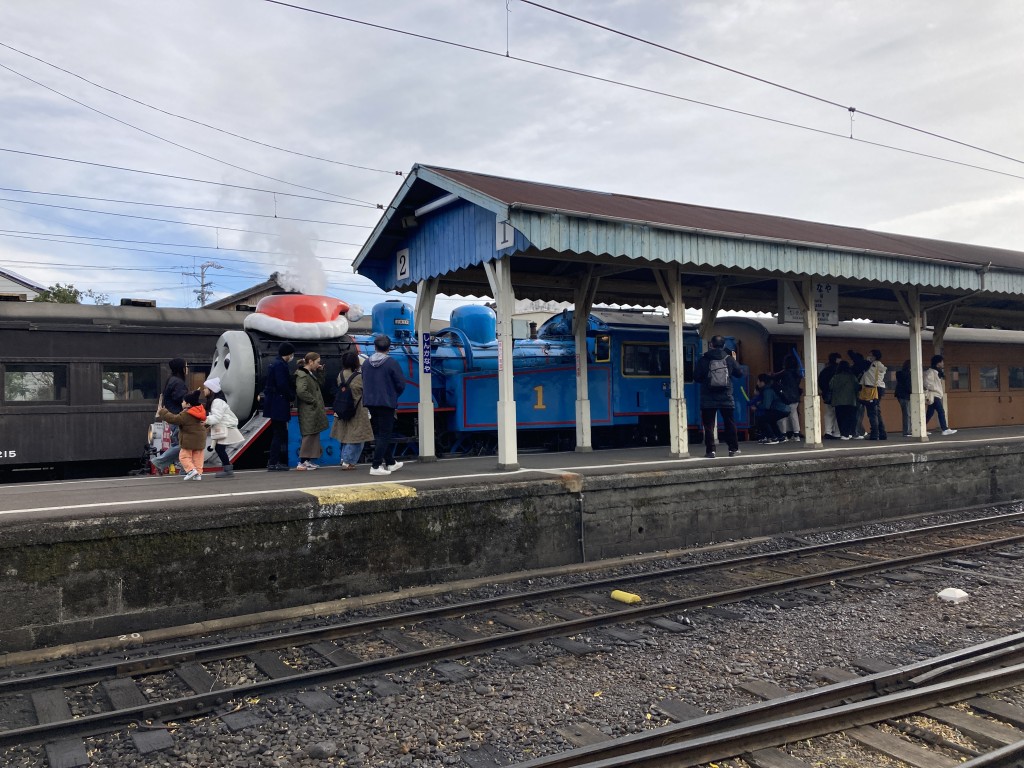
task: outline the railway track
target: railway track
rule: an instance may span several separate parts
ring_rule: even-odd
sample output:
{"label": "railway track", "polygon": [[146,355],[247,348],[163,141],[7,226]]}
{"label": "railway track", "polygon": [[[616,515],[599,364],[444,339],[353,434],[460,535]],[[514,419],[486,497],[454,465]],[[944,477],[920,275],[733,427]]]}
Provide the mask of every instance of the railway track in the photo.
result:
{"label": "railway track", "polygon": [[[801,741],[800,751],[826,758],[835,741],[823,746],[813,742],[837,734],[899,764],[927,768],[1018,766],[1024,758],[1024,707],[994,695],[1010,691],[1024,701],[1024,692],[1013,690],[1024,684],[1024,634],[1018,634],[922,662],[861,677],[851,674],[847,680],[796,694],[779,690],[776,698],[742,708],[686,720],[659,729],[517,764],[514,768],[683,768],[736,758],[752,768],[809,768],[813,764],[780,749]],[[761,686],[760,694],[772,693],[771,686]]]}
{"label": "railway track", "polygon": [[[682,564],[654,571],[613,577],[365,619],[332,622],[324,626],[158,652],[138,647],[128,659],[66,660],[64,669],[12,669],[0,681],[0,712],[16,713],[2,719],[8,724],[0,734],[0,746],[46,742],[49,750],[69,750],[71,756],[51,758],[51,764],[76,765],[74,754],[83,755],[82,735],[120,730],[130,724],[155,725],[154,731],[136,727],[132,734],[142,750],[165,733],[159,724],[213,713],[227,719],[238,714],[239,702],[281,691],[308,690],[346,680],[369,680],[371,686],[385,684],[384,674],[413,667],[434,665],[434,672],[453,680],[471,674],[465,659],[502,650],[528,660],[530,643],[549,643],[576,655],[602,650],[601,637],[629,637],[637,622],[648,622],[661,631],[679,631],[693,613],[734,602],[791,592],[806,600],[842,599],[848,589],[863,589],[883,574],[902,579],[936,563],[969,564],[967,557],[1024,558],[1024,513],[1016,512],[979,519],[702,563]],[[631,606],[609,598],[611,589],[631,589],[643,596],[642,602]],[[325,705],[310,692],[308,706]]]}

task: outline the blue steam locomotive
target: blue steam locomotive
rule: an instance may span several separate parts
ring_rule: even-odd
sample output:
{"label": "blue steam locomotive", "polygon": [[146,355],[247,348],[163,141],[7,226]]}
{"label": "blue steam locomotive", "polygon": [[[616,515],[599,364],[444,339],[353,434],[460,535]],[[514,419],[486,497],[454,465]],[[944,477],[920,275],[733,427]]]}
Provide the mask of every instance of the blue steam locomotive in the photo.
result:
{"label": "blue steam locomotive", "polygon": [[[419,398],[419,336],[414,326],[412,306],[400,301],[385,301],[372,308],[370,333],[338,334],[337,315],[351,314],[345,304],[334,299],[319,325],[328,328],[322,332],[291,321],[246,322],[246,331],[229,331],[220,338],[211,376],[220,374],[228,401],[243,423],[251,418],[247,436],[256,437],[261,426],[256,397],[262,389],[263,376],[281,341],[290,340],[299,354],[318,351],[325,366],[325,402],[332,402],[342,355],[352,349],[371,355],[375,336],[382,334],[392,338],[391,356],[402,366],[408,383],[399,404],[398,426],[410,454],[417,451],[416,415]],[[668,442],[669,353],[667,320],[662,316],[622,310],[594,310],[587,319],[586,352],[594,447],[660,444]],[[498,353],[495,313],[486,306],[466,305],[453,310],[448,327],[430,334],[431,397],[435,410],[436,455],[487,454],[495,450]],[[513,346],[514,389],[520,449],[567,450],[575,446],[576,346],[572,332],[573,310],[566,310],[551,317],[526,338],[516,339]],[[700,429],[699,394],[692,374],[703,347],[694,327],[684,331],[684,374],[688,425]],[[748,379],[735,380],[736,422],[740,430],[749,427]],[[337,462],[338,450],[326,432],[321,436],[325,449],[324,463]]]}

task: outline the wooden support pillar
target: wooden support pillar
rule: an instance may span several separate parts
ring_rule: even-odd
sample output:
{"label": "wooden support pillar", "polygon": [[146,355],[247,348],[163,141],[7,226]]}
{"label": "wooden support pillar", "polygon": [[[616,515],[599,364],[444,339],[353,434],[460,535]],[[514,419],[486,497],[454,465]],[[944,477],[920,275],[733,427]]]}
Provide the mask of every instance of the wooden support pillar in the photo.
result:
{"label": "wooden support pillar", "polygon": [[918,288],[912,287],[905,293],[893,291],[905,314],[909,325],[909,356],[911,368],[911,391],[909,403],[911,431],[913,439],[920,442],[928,442],[925,414],[926,413],[923,389],[923,333],[924,321]]}
{"label": "wooden support pillar", "polygon": [[814,280],[810,278],[792,284],[793,291],[801,305],[803,316],[803,344],[804,388],[803,428],[806,447],[823,448],[821,416],[821,403],[818,390],[818,365],[817,342],[818,314],[814,302]]}
{"label": "wooden support pillar", "polygon": [[575,341],[576,405],[575,409],[576,421],[576,452],[593,451],[591,412],[589,396],[587,333],[589,317],[599,279],[593,275],[593,265],[588,265],[582,281],[574,290],[573,330]]}
{"label": "wooden support pillar", "polygon": [[517,441],[517,417],[514,391],[512,354],[513,348],[512,316],[514,305],[514,295],[512,287],[510,258],[502,258],[483,264],[497,307],[498,379],[497,423],[498,427],[498,470],[518,470]]}
{"label": "wooden support pillar", "polygon": [[417,283],[417,300],[414,317],[414,325],[419,338],[419,369],[418,436],[419,460],[423,462],[432,462],[437,460],[435,445],[434,405],[432,395],[431,353],[430,336],[432,315],[438,288],[438,278],[430,278]]}
{"label": "wooden support pillar", "polygon": [[654,270],[654,276],[669,313],[669,352],[670,378],[669,411],[670,451],[673,458],[688,458],[688,426],[684,382],[684,342],[685,308],[683,300],[681,268],[679,264],[673,264],[664,270]]}

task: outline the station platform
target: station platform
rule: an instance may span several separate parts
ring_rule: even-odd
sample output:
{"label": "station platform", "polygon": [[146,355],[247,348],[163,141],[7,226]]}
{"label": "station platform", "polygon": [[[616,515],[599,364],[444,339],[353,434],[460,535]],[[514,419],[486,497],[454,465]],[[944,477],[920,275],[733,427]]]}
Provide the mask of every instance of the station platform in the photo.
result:
{"label": "station platform", "polygon": [[139,633],[150,629],[455,580],[646,553],[791,531],[879,520],[921,512],[1024,498],[1024,428],[974,428],[921,442],[897,436],[885,441],[826,441],[824,448],[743,442],[739,456],[704,459],[704,444],[691,444],[688,458],[672,459],[667,446],[566,453],[521,453],[518,471],[497,471],[495,456],[405,462],[403,469],[386,478],[369,477],[367,465],[350,472],[333,466],[305,472],[238,471],[232,480],[207,475],[200,483],[168,475],[0,485],[0,654],[91,638]]}

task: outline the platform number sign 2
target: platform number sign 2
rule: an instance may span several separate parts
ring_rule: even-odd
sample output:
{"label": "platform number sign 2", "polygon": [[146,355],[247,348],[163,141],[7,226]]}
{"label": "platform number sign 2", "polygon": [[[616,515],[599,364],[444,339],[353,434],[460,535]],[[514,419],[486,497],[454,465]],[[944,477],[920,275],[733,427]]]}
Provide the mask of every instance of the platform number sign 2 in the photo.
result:
{"label": "platform number sign 2", "polygon": [[409,248],[398,250],[396,256],[396,280],[408,280],[411,274],[409,256]]}

